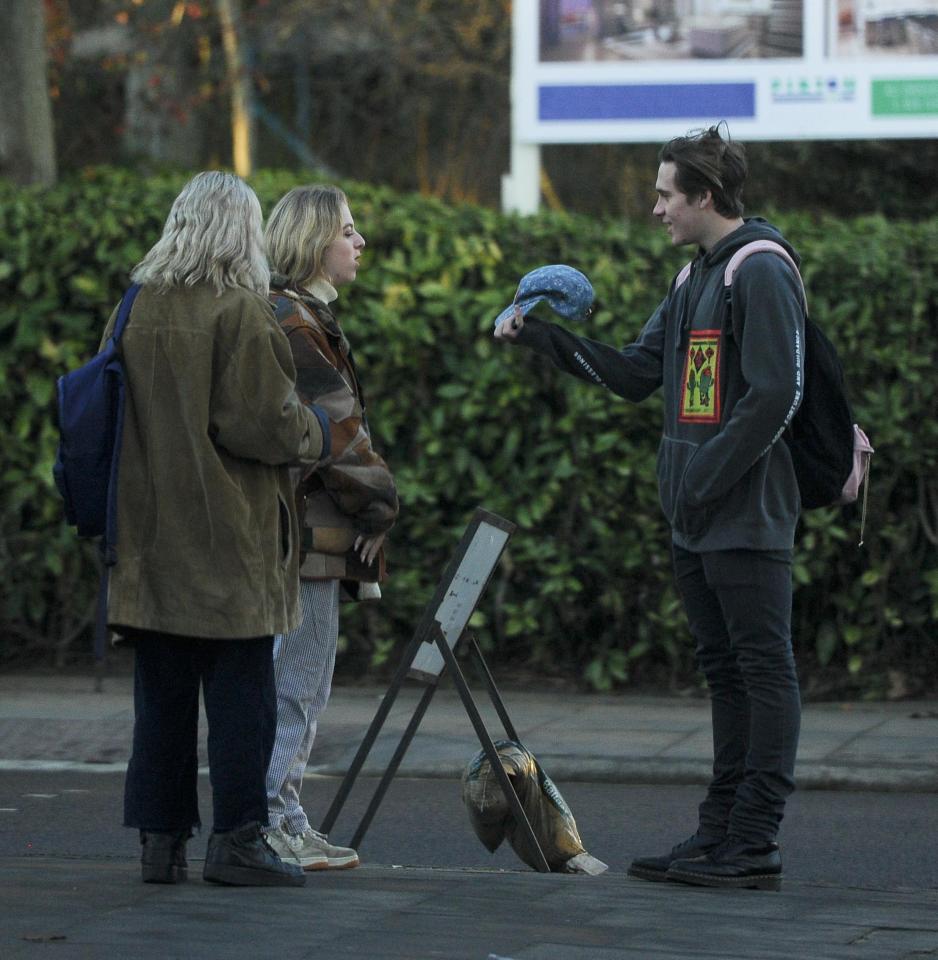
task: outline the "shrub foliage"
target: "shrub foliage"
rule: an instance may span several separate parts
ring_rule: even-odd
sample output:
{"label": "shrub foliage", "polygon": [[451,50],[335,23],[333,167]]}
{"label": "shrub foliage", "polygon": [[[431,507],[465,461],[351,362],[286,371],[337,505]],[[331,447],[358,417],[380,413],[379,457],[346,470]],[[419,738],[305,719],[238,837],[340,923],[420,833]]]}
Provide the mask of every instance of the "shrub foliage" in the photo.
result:
{"label": "shrub foliage", "polygon": [[[381,604],[344,609],[342,670],[359,675],[395,662],[463,528],[478,504],[518,524],[473,623],[488,656],[503,667],[567,677],[599,690],[637,683],[679,687],[696,684],[692,649],[670,575],[667,528],[658,508],[653,468],[661,421],[657,397],[638,407],[562,375],[533,354],[493,342],[491,320],[511,300],[519,276],[541,263],[570,262],[593,280],[598,303],[583,332],[608,342],[626,343],[635,336],[688,253],[674,250],[654,225],[553,214],[522,218],[347,182],[352,209],[369,243],[359,281],[341,294],[339,310],[363,372],[373,434],[396,474],[402,499],[402,517],[391,538],[391,578]],[[935,395],[938,221],[891,223],[877,217],[847,221],[782,214],[773,218],[801,252],[812,312],[841,350],[857,414],[876,446],[864,546],[857,548],[857,510],[819,510],[804,516],[796,550],[795,643],[807,691],[886,696],[923,690],[934,675],[934,640],[938,606],[938,424]],[[50,474],[55,445],[54,386],[56,376],[89,357],[132,268],[155,239],[183,178],[176,174],[141,179],[123,171],[95,168],[42,193],[0,184],[0,396],[4,405],[0,569],[0,657],[31,655],[61,661],[70,650],[86,648],[96,577],[95,550],[65,526]],[[265,210],[301,178],[268,171],[253,180]]]}

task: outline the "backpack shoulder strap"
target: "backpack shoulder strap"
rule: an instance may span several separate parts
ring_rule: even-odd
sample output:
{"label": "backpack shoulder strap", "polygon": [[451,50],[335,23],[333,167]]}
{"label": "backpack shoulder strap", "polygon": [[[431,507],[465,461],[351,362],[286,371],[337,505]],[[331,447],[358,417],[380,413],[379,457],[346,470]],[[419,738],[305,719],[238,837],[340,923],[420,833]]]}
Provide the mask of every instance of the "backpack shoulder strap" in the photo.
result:
{"label": "backpack shoulder strap", "polygon": [[112,336],[112,338],[115,344],[119,342],[128,323],[132,306],[135,299],[141,288],[141,284],[133,283],[125,292],[120,303],[118,314]]}
{"label": "backpack shoulder strap", "polygon": [[724,285],[727,289],[731,288],[735,273],[743,262],[753,254],[763,252],[770,252],[779,256],[789,264],[798,280],[802,295],[805,308],[807,311],[807,299],[803,281],[795,261],[784,247],[774,241],[762,239],[750,242],[739,248],[729,260],[724,271]]}
{"label": "backpack shoulder strap", "polygon": [[[749,242],[738,249],[729,260],[724,271],[724,284],[727,288],[731,287],[735,273],[743,262],[751,255],[761,252],[771,252],[781,257],[787,262],[798,277],[803,294],[804,288],[798,268],[792,257],[783,246],[774,241],[763,239]],[[684,265],[675,278],[674,285],[675,289],[680,288],[687,280],[691,272],[692,260]]]}
{"label": "backpack shoulder strap", "polygon": [[693,261],[689,261],[680,271],[675,279],[674,286],[675,290],[681,287],[688,278],[691,271],[691,266]]}

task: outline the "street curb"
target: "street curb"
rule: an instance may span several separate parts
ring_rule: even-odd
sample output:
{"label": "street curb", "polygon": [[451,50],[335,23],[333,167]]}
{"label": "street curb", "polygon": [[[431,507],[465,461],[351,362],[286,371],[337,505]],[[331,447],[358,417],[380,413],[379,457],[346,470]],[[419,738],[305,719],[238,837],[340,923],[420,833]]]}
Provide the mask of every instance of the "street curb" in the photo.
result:
{"label": "street curb", "polygon": [[[707,785],[711,777],[710,764],[701,761],[645,760],[637,761],[574,757],[547,754],[537,756],[542,767],[556,783],[617,783],[625,785]],[[807,790],[938,793],[938,772],[931,768],[900,766],[841,766],[816,763],[799,764],[796,770],[796,789]],[[70,772],[90,774],[125,773],[127,762],[85,762],[79,761],[2,759],[0,763],[0,772]],[[451,761],[402,763],[396,776],[411,779],[461,779],[469,758],[465,765]],[[349,766],[330,762],[307,767],[305,777],[343,779]],[[359,775],[363,778],[379,778],[387,768],[367,762]],[[200,767],[199,774],[208,774],[208,767]]]}
{"label": "street curb", "polygon": [[[557,783],[592,783],[706,785],[711,781],[712,769],[709,762],[661,760],[636,761],[544,755],[538,754],[537,759],[546,773]],[[931,768],[903,767],[885,768],[881,766],[842,766],[808,763],[796,767],[796,785],[799,790],[849,790],[879,792],[901,792],[938,793],[938,772]],[[461,779],[466,765],[456,765],[450,762],[424,763],[417,761],[408,764],[405,759],[397,772],[396,776],[417,779]],[[308,766],[306,776],[344,777],[348,767],[328,763]],[[359,775],[365,777],[380,777],[384,772],[384,767],[367,762]]]}

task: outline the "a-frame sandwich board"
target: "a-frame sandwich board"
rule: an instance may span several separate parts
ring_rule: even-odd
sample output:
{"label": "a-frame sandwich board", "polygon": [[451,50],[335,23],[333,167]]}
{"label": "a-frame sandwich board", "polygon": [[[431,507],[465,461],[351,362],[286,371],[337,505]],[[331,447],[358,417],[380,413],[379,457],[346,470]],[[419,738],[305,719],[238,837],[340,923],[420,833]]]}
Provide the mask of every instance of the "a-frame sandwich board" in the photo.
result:
{"label": "a-frame sandwich board", "polygon": [[549,872],[549,867],[509,777],[504,770],[455,655],[456,646],[464,641],[470,644],[470,653],[479,668],[488,693],[509,739],[518,740],[517,734],[478,646],[466,632],[469,621],[515,528],[514,523],[478,507],[469,523],[422,617],[376,714],[320,827],[321,832],[328,834],[335,823],[406,679],[410,678],[425,685],[424,691],[349,845],[358,848],[413,738],[438,686],[445,669],[449,670],[469,718],[515,818],[536,856],[538,871]]}

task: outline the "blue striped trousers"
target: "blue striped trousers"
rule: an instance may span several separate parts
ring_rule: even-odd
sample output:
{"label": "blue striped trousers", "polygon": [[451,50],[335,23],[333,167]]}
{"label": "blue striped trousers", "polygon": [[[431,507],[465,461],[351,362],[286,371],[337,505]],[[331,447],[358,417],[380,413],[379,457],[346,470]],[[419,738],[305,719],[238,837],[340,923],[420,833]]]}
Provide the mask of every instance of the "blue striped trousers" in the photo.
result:
{"label": "blue striped trousers", "polygon": [[300,800],[303,778],[316,735],[318,720],[328,701],[334,667],[338,632],[339,580],[300,581],[300,600],[303,618],[299,627],[291,633],[275,636],[273,656],[277,696],[277,723],[275,744],[267,774],[268,823],[271,828],[283,827],[288,833],[300,834],[310,825]]}

